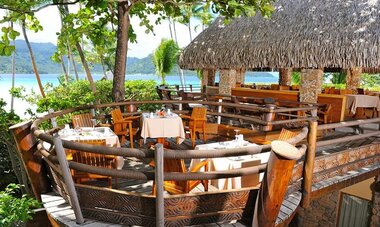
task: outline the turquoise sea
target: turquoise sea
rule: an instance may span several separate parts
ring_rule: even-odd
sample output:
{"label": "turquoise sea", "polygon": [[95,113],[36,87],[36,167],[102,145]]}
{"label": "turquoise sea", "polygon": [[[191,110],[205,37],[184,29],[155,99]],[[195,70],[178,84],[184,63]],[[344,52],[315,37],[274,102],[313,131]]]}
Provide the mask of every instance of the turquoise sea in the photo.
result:
{"label": "turquoise sea", "polygon": [[[250,73],[252,72],[246,74],[246,83],[278,83],[278,72],[258,72]],[[34,74],[15,74],[15,87],[19,87],[21,86],[25,87],[26,91],[29,92],[34,89],[37,94],[39,92],[37,82]],[[4,99],[7,103],[6,111],[10,109],[11,95],[10,97],[9,91],[11,87],[12,82],[12,78],[11,74],[0,74],[0,98]],[[156,75],[150,74],[133,74],[129,75],[126,75],[126,80],[154,80],[160,83],[160,79]],[[30,107],[30,108],[34,109],[36,108],[27,103],[23,101],[15,99],[14,104],[16,113],[21,116],[25,116],[25,110]],[[58,74],[42,74],[40,75],[43,85],[50,83],[55,86],[59,84],[57,77],[58,77]],[[185,76],[185,81],[187,85],[192,84],[200,85],[199,79],[195,76]],[[179,76],[167,76],[166,79],[167,83],[172,85],[175,84],[180,84]],[[99,80],[104,76],[99,74],[93,74],[94,80]],[[85,78],[85,74],[81,74],[80,78]],[[215,80],[218,81],[218,75]]]}

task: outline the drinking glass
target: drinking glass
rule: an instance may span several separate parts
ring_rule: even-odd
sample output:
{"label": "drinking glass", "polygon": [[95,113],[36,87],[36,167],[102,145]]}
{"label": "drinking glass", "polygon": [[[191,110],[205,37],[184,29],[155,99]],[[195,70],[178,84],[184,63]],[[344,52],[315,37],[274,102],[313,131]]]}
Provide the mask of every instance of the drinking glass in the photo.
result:
{"label": "drinking glass", "polygon": [[91,119],[93,127],[93,131],[95,127],[97,122],[96,123],[96,119]]}

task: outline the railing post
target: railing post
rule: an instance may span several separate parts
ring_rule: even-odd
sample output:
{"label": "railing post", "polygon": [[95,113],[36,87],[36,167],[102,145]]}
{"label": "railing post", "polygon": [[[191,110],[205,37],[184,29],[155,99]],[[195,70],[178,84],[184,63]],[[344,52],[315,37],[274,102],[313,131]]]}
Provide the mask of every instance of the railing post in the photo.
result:
{"label": "railing post", "polygon": [[271,227],[275,226],[275,222],[279,212],[282,203],[286,194],[289,182],[292,176],[295,163],[298,159],[302,157],[306,149],[305,144],[302,149],[298,149],[292,145],[284,141],[274,141],[270,144],[272,145],[272,150],[267,164],[267,168],[262,181],[257,199],[257,203],[254,215],[254,220],[251,226],[267,227]]}
{"label": "railing post", "polygon": [[180,95],[179,100],[180,100],[179,107],[179,111],[182,111],[183,107],[181,106],[183,106],[181,100],[182,102],[182,98]]}
{"label": "railing post", "polygon": [[310,122],[309,128],[308,139],[307,137],[308,143],[308,147],[304,163],[303,185],[302,196],[302,202],[301,204],[303,208],[305,208],[309,206],[312,189],[312,185],[313,173],[315,156],[316,148],[317,133],[318,121],[314,120]]}
{"label": "railing post", "polygon": [[156,226],[159,227],[163,227],[165,223],[164,214],[164,189],[163,182],[164,166],[164,162],[163,158],[164,154],[163,145],[159,143],[155,145],[155,177],[156,205]]}
{"label": "railing post", "polygon": [[53,136],[53,141],[57,155],[58,161],[61,168],[61,169],[65,184],[66,184],[71,204],[73,208],[77,223],[80,224],[84,223],[84,218],[83,218],[78,199],[73,180],[70,173],[68,164],[62,142],[58,134],[57,134]]}
{"label": "railing post", "polygon": [[[217,117],[217,124],[221,124],[221,117],[219,114]],[[222,107],[220,104],[218,107],[218,113],[222,113]],[[220,103],[222,103],[222,98],[219,98],[218,101]]]}

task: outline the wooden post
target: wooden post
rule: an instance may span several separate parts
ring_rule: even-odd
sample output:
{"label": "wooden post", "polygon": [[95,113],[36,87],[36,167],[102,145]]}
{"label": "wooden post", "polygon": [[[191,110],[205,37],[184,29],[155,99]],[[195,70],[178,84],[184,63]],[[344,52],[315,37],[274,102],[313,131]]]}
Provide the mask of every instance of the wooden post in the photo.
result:
{"label": "wooden post", "polygon": [[227,95],[231,95],[231,89],[235,87],[236,85],[236,70],[222,70],[221,69],[219,79],[220,77],[219,84],[219,94]]}
{"label": "wooden post", "polygon": [[18,150],[23,161],[22,164],[26,171],[35,198],[39,201],[41,201],[41,193],[46,193],[50,191],[50,186],[48,182],[47,174],[42,164],[42,156],[38,154],[37,149],[37,143],[38,143],[31,130],[32,121],[27,121],[14,125],[9,128],[12,134]]}
{"label": "wooden post", "polygon": [[80,224],[84,223],[84,218],[83,218],[79,203],[78,197],[75,189],[74,184],[70,171],[66,157],[66,155],[60,138],[58,134],[54,135],[53,140],[55,147],[59,164],[61,169],[65,184],[66,184],[72,208],[73,208],[77,223]]}
{"label": "wooden post", "polygon": [[358,67],[354,68],[347,69],[346,74],[346,89],[352,90],[356,90],[359,86],[360,87],[361,76],[362,72],[362,68]]}
{"label": "wooden post", "polygon": [[156,148],[155,153],[155,180],[156,202],[156,226],[158,227],[162,227],[165,225],[164,212],[164,187],[163,182],[164,184],[163,177],[164,171],[163,148],[163,144],[156,144],[155,147]]}
{"label": "wooden post", "polygon": [[245,80],[245,76],[246,70],[244,69],[238,69],[236,73],[236,82],[239,83],[244,84]]}
{"label": "wooden post", "polygon": [[309,206],[312,189],[313,170],[314,168],[315,154],[316,150],[317,132],[318,123],[317,121],[313,121],[311,122],[310,122],[308,138],[308,147],[306,155],[304,164],[303,181],[302,199],[302,203],[301,204],[303,208],[307,208]]}
{"label": "wooden post", "polygon": [[267,165],[267,170],[261,183],[256,210],[254,220],[252,226],[269,227],[275,226],[275,222],[279,212],[282,203],[287,191],[288,184],[291,178],[296,160],[302,157],[305,149],[298,149],[292,145],[284,141],[274,141],[271,143],[272,149]]}
{"label": "wooden post", "polygon": [[201,84],[202,87],[205,86],[209,85],[208,84],[209,70],[207,69],[202,69],[201,72],[202,75]]}
{"label": "wooden post", "polygon": [[279,85],[290,86],[291,86],[291,82],[292,68],[280,68],[279,71]]}
{"label": "wooden post", "polygon": [[207,85],[210,86],[215,86],[215,69],[210,69],[206,70],[208,71],[207,76],[208,74]]}
{"label": "wooden post", "polygon": [[370,221],[370,227],[376,227],[380,226],[380,175],[375,177],[375,182],[371,184],[372,196],[372,211]]}

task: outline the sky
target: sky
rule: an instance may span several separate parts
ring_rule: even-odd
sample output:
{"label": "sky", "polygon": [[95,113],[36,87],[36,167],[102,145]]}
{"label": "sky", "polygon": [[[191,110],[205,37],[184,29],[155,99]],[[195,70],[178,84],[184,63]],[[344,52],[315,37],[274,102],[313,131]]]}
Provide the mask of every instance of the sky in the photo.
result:
{"label": "sky", "polygon": [[[162,38],[170,38],[169,26],[167,21],[162,22],[160,25],[155,25],[154,29],[154,33],[145,34],[145,27],[139,26],[139,19],[134,16],[131,20],[132,25],[137,35],[137,43],[129,43],[128,57],[135,57],[142,58],[152,53],[159,44]],[[49,42],[56,44],[57,37],[56,33],[60,31],[60,19],[57,8],[54,6],[50,6],[36,13],[36,15],[44,29],[37,33],[30,31],[27,32],[29,40],[32,42]],[[184,47],[190,43],[188,28],[184,25],[177,23],[176,26],[178,43],[180,47]],[[199,24],[197,20],[192,20],[192,37],[194,38],[201,30],[200,25],[196,32],[193,26]],[[4,11],[0,9],[0,17],[4,16]],[[16,26],[15,29],[21,32],[20,27]],[[22,35],[16,39],[23,39]]]}

